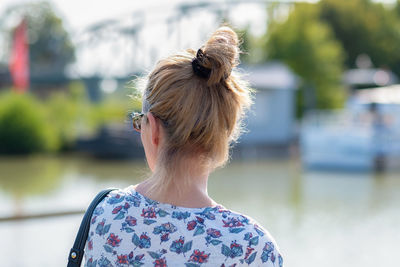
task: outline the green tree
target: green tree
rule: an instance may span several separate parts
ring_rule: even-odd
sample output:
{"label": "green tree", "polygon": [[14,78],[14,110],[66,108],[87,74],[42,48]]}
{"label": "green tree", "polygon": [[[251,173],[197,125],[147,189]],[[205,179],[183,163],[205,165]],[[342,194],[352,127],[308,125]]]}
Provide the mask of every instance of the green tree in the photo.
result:
{"label": "green tree", "polygon": [[259,44],[260,40],[251,34],[250,32],[249,25],[244,28],[236,30],[241,42],[240,45],[241,54],[240,55],[240,61],[246,64],[253,64],[260,63],[261,60],[262,62],[263,56],[263,52]]}
{"label": "green tree", "polygon": [[395,6],[395,8],[394,8],[397,15],[398,16],[400,16],[400,0],[397,0]]}
{"label": "green tree", "polygon": [[301,77],[303,84],[300,89],[297,100],[297,109],[300,116],[305,104],[304,99],[312,97],[315,100],[312,108],[327,109],[340,107],[343,103],[345,94],[344,89],[341,85],[341,77],[343,69],[344,54],[341,46],[339,42],[335,40],[333,33],[329,25],[323,23],[319,20],[320,12],[319,8],[314,4],[301,4],[294,5],[285,21],[275,20],[270,21],[270,23],[264,48],[266,52],[268,60],[279,60],[287,64],[295,73]]}
{"label": "green tree", "polygon": [[[37,3],[26,3],[12,6],[5,10],[1,17],[1,25],[5,27],[10,24],[10,21],[19,21],[25,18],[28,28],[28,33],[30,60],[30,72],[33,77],[38,76],[45,76],[52,77],[63,76],[64,72],[66,66],[75,60],[75,50],[68,33],[65,29],[63,24],[61,18],[56,15],[49,3],[45,2],[39,2]],[[3,29],[3,32],[7,30],[9,34],[8,41],[11,45],[11,37],[14,29]]]}
{"label": "green tree", "polygon": [[369,0],[321,0],[318,4],[321,9],[320,17],[323,21],[331,26],[334,32],[336,37],[341,43],[347,54],[347,58],[346,63],[347,67],[354,67],[357,56],[361,54],[368,54],[375,66],[391,68],[395,73],[400,74],[400,18],[399,5],[400,1],[397,2],[397,8],[387,8],[380,3],[373,2]]}
{"label": "green tree", "polygon": [[46,110],[41,103],[36,100],[32,95],[28,94],[23,95],[10,92],[5,92],[0,95],[0,154],[27,154],[39,152],[56,151],[59,147],[59,142],[53,125],[46,122]]}

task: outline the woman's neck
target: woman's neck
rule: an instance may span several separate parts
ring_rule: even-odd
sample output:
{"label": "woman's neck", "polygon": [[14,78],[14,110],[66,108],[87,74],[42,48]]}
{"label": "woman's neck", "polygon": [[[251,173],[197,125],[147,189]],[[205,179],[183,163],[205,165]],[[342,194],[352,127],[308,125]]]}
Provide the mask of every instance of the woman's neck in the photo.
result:
{"label": "woman's neck", "polygon": [[[155,175],[134,187],[137,192],[151,199],[164,203],[168,203],[172,205],[191,208],[199,208],[213,206],[218,204],[208,196],[207,187],[208,177],[208,173],[193,173],[189,175],[182,175],[173,177],[174,180],[170,183],[162,183],[172,177],[162,177]],[[158,189],[153,190],[155,186]]]}

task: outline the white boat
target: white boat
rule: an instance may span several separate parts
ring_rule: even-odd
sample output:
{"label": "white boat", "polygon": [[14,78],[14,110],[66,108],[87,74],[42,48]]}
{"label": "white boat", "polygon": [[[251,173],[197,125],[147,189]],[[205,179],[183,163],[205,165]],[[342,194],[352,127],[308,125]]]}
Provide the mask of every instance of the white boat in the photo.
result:
{"label": "white boat", "polygon": [[307,168],[364,171],[396,167],[400,167],[400,85],[394,86],[361,90],[349,99],[346,109],[337,111],[315,111],[306,115],[302,122],[300,132],[300,146],[303,165]]}

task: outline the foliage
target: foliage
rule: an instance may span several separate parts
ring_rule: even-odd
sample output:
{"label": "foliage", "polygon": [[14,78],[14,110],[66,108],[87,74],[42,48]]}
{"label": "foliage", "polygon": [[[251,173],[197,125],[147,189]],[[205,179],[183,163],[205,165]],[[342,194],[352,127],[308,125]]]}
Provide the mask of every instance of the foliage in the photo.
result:
{"label": "foliage", "polygon": [[262,60],[262,55],[263,53],[259,45],[258,46],[259,41],[256,37],[250,34],[249,28],[248,26],[244,28],[237,30],[236,31],[241,41],[240,46],[241,53],[240,56],[240,61],[249,64],[259,63],[260,60]]}
{"label": "foliage", "polygon": [[23,154],[44,151],[53,151],[57,149],[59,144],[57,139],[54,133],[54,129],[51,124],[46,123],[46,114],[44,109],[39,102],[29,95],[21,95],[13,93],[9,93],[0,96],[0,153],[15,154]]}
{"label": "foliage", "polygon": [[112,94],[107,95],[107,97],[102,101],[97,103],[93,103],[90,108],[88,115],[88,124],[92,130],[97,130],[101,126],[105,124],[114,123],[122,123],[126,122],[127,116],[128,113],[134,111],[141,111],[141,99],[139,95],[131,95],[131,92],[136,90],[133,88],[129,88],[129,93],[125,90],[118,90]]}
{"label": "foliage", "polygon": [[336,37],[342,44],[347,54],[347,59],[346,63],[348,67],[354,67],[357,56],[361,54],[368,54],[374,64],[379,67],[389,67],[400,75],[400,15],[399,8],[395,9],[390,9],[386,8],[380,3],[376,3],[369,0],[321,0],[318,5],[321,9],[320,18],[332,27]]}
{"label": "foliage", "polygon": [[[374,65],[378,67],[389,68],[400,76],[400,13],[400,0],[391,6],[385,6],[381,3],[377,3],[370,0],[322,0],[315,4],[296,3],[287,8],[275,4],[268,8],[268,29],[263,37],[265,41],[262,46],[263,56],[256,56],[255,58],[266,60],[280,60],[287,64],[303,81],[297,97],[298,116],[305,107],[322,108],[333,108],[340,107],[344,101],[345,92],[340,83],[344,67],[349,68],[355,67],[356,58],[361,54],[369,55]],[[259,45],[254,37],[248,36],[246,31],[244,43],[248,51],[257,51]],[[251,56],[242,57],[245,62],[254,62]],[[288,18],[282,21],[283,13],[288,14]]]}
{"label": "foliage", "polygon": [[22,95],[11,92],[7,92],[0,95],[0,154],[26,154],[38,152],[50,152],[71,149],[74,145],[76,140],[79,136],[95,134],[99,128],[105,124],[116,123],[124,123],[127,117],[127,113],[134,110],[136,111],[141,109],[141,104],[139,98],[130,98],[120,92],[108,96],[105,101],[97,103],[90,103],[87,98],[84,86],[79,82],[72,82],[67,92],[59,92],[51,94],[50,97],[44,100],[37,100],[34,95],[26,94]]}
{"label": "foliage", "polygon": [[108,99],[104,101],[93,105],[90,110],[89,116],[89,120],[90,126],[96,128],[105,124],[115,122],[123,122],[126,118],[127,112],[129,109],[128,104],[130,103],[127,101],[120,101],[113,99]]}
{"label": "foliage", "polygon": [[302,78],[303,82],[297,103],[298,103],[297,110],[301,113],[304,103],[301,97],[311,93],[314,97],[316,102],[314,107],[323,109],[336,108],[342,105],[344,98],[344,90],[340,84],[343,67],[344,54],[340,43],[335,40],[332,32],[329,26],[319,20],[319,10],[317,6],[312,4],[295,4],[290,12],[286,21],[272,21],[269,26],[265,48],[268,59],[279,60],[285,63],[298,75]]}
{"label": "foliage", "polygon": [[[30,60],[30,72],[32,76],[55,75],[59,76],[64,74],[65,67],[75,59],[75,50],[68,33],[64,27],[61,18],[55,14],[50,4],[46,2],[39,2],[35,3],[25,3],[13,6],[5,10],[1,18],[3,26],[9,21],[15,20],[18,21],[25,17],[28,27],[28,32]],[[11,38],[12,28],[9,33]]]}
{"label": "foliage", "polygon": [[82,84],[75,82],[70,84],[68,92],[57,92],[52,94],[44,103],[46,110],[46,122],[52,125],[56,135],[60,143],[60,149],[64,150],[73,147],[75,141],[78,136],[79,129],[79,125],[85,125],[85,119],[89,112],[90,106],[84,92],[85,89]]}
{"label": "foliage", "polygon": [[394,5],[394,10],[397,16],[400,16],[400,0],[397,0],[395,6]]}

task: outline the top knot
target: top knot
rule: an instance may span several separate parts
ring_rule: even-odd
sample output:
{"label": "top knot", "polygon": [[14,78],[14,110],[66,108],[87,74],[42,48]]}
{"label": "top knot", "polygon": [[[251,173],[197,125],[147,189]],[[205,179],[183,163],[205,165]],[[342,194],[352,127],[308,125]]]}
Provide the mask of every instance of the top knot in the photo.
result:
{"label": "top knot", "polygon": [[194,73],[198,76],[202,78],[208,79],[210,77],[211,69],[207,68],[202,65],[204,58],[204,54],[201,48],[197,52],[196,56],[192,61],[192,66]]}
{"label": "top knot", "polygon": [[224,80],[228,79],[230,75],[232,70],[238,63],[239,50],[238,45],[239,43],[237,34],[229,27],[220,27],[214,32],[206,43],[201,50],[201,65],[205,68],[211,70],[208,78],[207,83],[210,86],[217,84]]}

